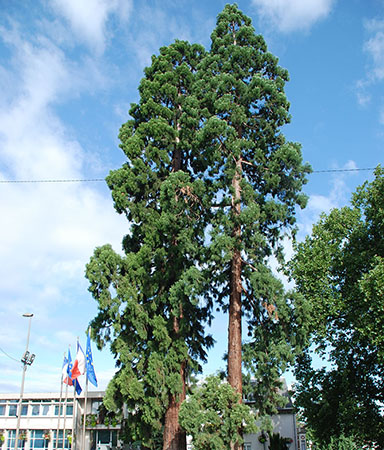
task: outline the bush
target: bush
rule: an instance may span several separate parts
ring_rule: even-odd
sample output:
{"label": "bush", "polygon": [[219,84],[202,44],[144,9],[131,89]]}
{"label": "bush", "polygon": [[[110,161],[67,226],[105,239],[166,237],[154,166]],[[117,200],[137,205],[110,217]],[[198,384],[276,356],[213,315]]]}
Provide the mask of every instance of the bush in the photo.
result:
{"label": "bush", "polygon": [[356,443],[354,438],[342,435],[338,437],[332,437],[330,442],[331,443],[323,445],[325,444],[318,446],[319,450],[361,450],[361,446]]}
{"label": "bush", "polygon": [[243,433],[253,433],[257,431],[255,423],[255,418],[250,408],[246,405],[239,403],[239,396],[229,384],[221,381],[218,377],[211,376],[207,378],[204,384],[195,391],[181,406],[179,416],[179,423],[193,439],[193,448],[196,450],[219,450],[230,448],[230,444],[236,442],[241,444],[243,441],[242,437]]}

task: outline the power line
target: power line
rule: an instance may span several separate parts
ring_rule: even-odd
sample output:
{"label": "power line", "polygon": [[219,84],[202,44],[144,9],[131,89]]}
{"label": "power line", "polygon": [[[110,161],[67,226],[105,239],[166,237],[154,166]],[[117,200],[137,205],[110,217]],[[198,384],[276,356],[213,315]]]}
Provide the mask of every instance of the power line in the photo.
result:
{"label": "power line", "polygon": [[105,181],[105,179],[103,178],[94,178],[92,179],[51,179],[29,180],[0,180],[0,183],[6,184],[7,183],[58,183],[79,182],[98,182]]}
{"label": "power line", "polygon": [[20,360],[14,358],[8,354],[0,347],[0,351],[9,358],[17,362],[20,362]]}
{"label": "power line", "polygon": [[[0,184],[35,183],[71,183],[78,182],[76,183],[95,182],[105,182],[105,178],[92,178],[88,179],[49,179],[27,180],[0,180]],[[374,171],[376,168],[352,168],[348,169],[331,169],[315,170],[311,173],[327,173],[344,172],[367,171]]]}
{"label": "power line", "polygon": [[374,168],[353,168],[349,169],[334,169],[316,170],[312,171],[312,173],[324,173],[329,172],[327,173],[336,172],[343,172],[362,171],[372,171],[376,169]]}

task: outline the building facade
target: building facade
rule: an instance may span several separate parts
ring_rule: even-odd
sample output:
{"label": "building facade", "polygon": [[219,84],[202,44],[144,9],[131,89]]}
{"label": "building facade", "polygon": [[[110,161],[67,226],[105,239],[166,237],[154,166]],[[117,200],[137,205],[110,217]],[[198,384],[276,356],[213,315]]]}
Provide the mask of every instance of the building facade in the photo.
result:
{"label": "building facade", "polygon": [[[121,449],[139,450],[139,445],[123,445],[119,440],[119,424],[101,415],[100,408],[105,393],[101,391],[88,392],[86,402],[83,394],[75,398],[68,396],[66,402],[64,393],[60,402],[60,395],[53,393],[25,394],[21,408],[20,425],[18,450],[35,450],[39,449],[50,450],[62,449],[67,450],[116,450]],[[0,394],[0,450],[14,450],[17,424],[17,411],[19,399],[19,394]],[[296,428],[296,419],[292,403],[288,402],[285,408],[280,408],[278,414],[272,417],[274,431],[287,440],[287,449],[292,450],[305,450],[305,442],[302,436],[298,436]],[[268,450],[269,441],[262,442],[261,432],[260,433],[244,436],[244,450]],[[83,436],[83,428],[84,408],[86,408],[85,434]],[[188,449],[193,449],[193,445],[189,440]]]}
{"label": "building facade", "polygon": [[[306,450],[300,447],[297,429],[295,410],[290,396],[285,378],[280,378],[281,385],[278,392],[286,399],[285,406],[277,408],[277,414],[273,415],[271,419],[273,430],[273,434],[278,435],[277,438],[284,440],[285,445],[288,450]],[[270,438],[268,433],[260,429],[260,432],[255,434],[248,434],[244,435],[244,450],[268,450],[270,444],[269,440]],[[243,401],[255,410],[257,407],[251,394],[249,398],[243,398]],[[256,383],[256,381],[252,381],[252,383]]]}
{"label": "building facade", "polygon": [[[25,394],[23,400],[20,419],[19,435],[18,450],[29,450],[41,449],[50,450],[58,449],[89,450],[111,450],[120,447],[118,440],[118,424],[106,420],[100,423],[98,411],[103,399],[104,392],[88,392],[87,401],[85,401],[84,395],[75,398],[68,396],[65,402],[65,393],[60,401],[60,395],[53,393]],[[0,450],[14,450],[17,424],[17,411],[19,399],[19,394],[0,394]],[[83,422],[85,402],[86,404],[86,412],[85,441],[83,446]]]}

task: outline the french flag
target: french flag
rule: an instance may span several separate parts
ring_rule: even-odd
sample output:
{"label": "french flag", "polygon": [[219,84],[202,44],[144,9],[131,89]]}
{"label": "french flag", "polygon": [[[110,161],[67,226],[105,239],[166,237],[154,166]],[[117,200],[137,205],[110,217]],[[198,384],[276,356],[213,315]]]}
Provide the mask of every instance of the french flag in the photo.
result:
{"label": "french flag", "polygon": [[73,364],[71,376],[72,380],[77,379],[77,378],[85,373],[85,365],[86,365],[84,352],[83,351],[78,341],[77,344],[77,351],[76,358]]}

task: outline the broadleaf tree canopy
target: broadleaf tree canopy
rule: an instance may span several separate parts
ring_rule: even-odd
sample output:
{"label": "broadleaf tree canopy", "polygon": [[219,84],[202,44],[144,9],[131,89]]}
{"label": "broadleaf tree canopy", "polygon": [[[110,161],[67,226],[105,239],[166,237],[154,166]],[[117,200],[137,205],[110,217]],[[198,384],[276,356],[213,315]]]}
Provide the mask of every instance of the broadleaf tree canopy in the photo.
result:
{"label": "broadleaf tree canopy", "polygon": [[297,401],[316,437],[324,442],[328,442],[332,436],[356,436],[361,442],[376,441],[380,447],[384,446],[384,422],[382,412],[384,397],[384,353],[383,349],[384,323],[383,317],[384,301],[384,187],[384,170],[378,166],[375,172],[375,180],[367,182],[353,194],[351,206],[332,210],[328,215],[324,214],[304,242],[297,246],[296,253],[290,265],[292,275],[300,292],[304,295],[312,309],[311,316],[311,341],[321,356],[328,361],[328,365],[318,369],[313,369],[309,351],[298,361],[296,373],[298,381],[297,392]]}

